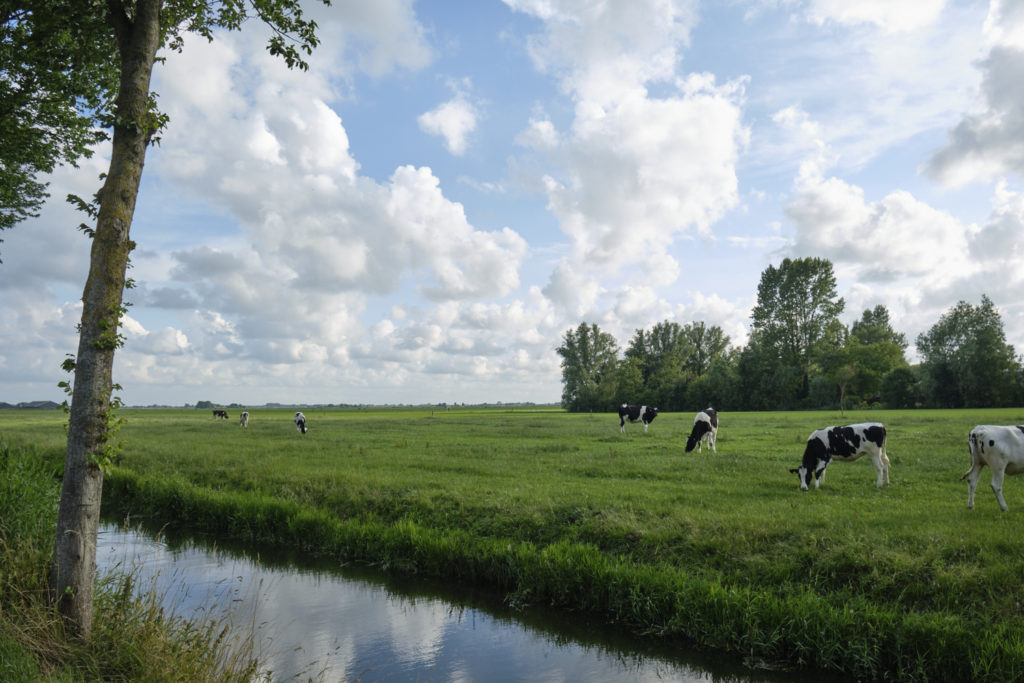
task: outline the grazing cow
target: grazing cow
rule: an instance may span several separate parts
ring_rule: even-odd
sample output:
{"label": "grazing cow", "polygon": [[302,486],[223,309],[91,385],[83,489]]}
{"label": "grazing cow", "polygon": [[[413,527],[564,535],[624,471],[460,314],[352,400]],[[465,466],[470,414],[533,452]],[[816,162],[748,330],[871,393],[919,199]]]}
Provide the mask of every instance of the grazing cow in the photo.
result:
{"label": "grazing cow", "polygon": [[246,411],[242,411],[240,418],[240,425],[243,427],[247,427],[249,417],[249,413]]}
{"label": "grazing cow", "polygon": [[658,409],[653,407],[622,404],[618,412],[620,419],[620,432],[624,432],[624,426],[627,419],[631,423],[642,422],[645,431],[646,433],[648,425],[656,418]]}
{"label": "grazing cow", "polygon": [[716,446],[716,442],[718,426],[718,420],[717,411],[710,407],[697,413],[695,417],[693,429],[686,442],[685,452],[689,453],[696,447],[699,453],[701,450],[701,443],[706,440],[714,452],[717,453]]}
{"label": "grazing cow", "polygon": [[889,460],[886,453],[886,443],[887,437],[885,427],[880,423],[861,423],[840,427],[832,426],[814,431],[808,439],[801,467],[789,471],[799,475],[801,490],[807,491],[813,475],[816,489],[823,480],[826,468],[831,460],[853,461],[866,454],[870,455],[877,473],[877,487],[889,483]]}
{"label": "grazing cow", "polygon": [[212,410],[213,418],[221,418],[226,420],[229,416],[225,410]]}
{"label": "grazing cow", "polygon": [[306,418],[302,412],[296,412],[294,418],[294,422],[297,430],[304,434],[307,432],[306,422]]}
{"label": "grazing cow", "polygon": [[1004,426],[978,425],[969,433],[969,451],[971,458],[971,468],[961,476],[959,480],[968,479],[968,508],[973,510],[974,494],[982,468],[987,464],[993,471],[991,485],[1001,509],[1005,512],[1008,508],[1002,494],[1002,486],[1004,475],[1015,475],[1024,472],[1024,426]]}

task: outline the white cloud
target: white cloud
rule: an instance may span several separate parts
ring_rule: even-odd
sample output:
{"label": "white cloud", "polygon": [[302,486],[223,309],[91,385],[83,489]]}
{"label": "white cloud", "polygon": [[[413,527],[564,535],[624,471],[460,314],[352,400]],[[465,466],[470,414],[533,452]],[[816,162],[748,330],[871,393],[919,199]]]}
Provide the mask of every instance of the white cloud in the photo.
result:
{"label": "white cloud", "polygon": [[[712,74],[677,75],[680,50],[686,45],[695,17],[693,5],[683,2],[611,3],[582,9],[573,3],[508,2],[511,7],[543,19],[545,32],[530,39],[530,54],[540,70],[560,76],[562,88],[574,98],[574,116],[570,129],[560,132],[549,118],[535,117],[516,139],[556,164],[558,173],[545,173],[542,183],[550,208],[573,247],[554,272],[544,292],[567,311],[580,312],[593,306],[601,289],[594,281],[634,271],[623,283],[628,287],[671,284],[679,275],[679,265],[668,251],[676,237],[693,230],[708,235],[711,225],[739,201],[735,165],[749,135],[741,116],[745,79],[718,85]],[[669,93],[655,96],[648,89],[656,85]]]}
{"label": "white cloud", "polygon": [[819,23],[834,22],[854,25],[862,23],[873,24],[889,32],[897,32],[913,30],[926,26],[934,22],[946,5],[946,0],[915,0],[915,2],[893,2],[889,0],[859,0],[853,3],[846,0],[810,0],[806,10],[809,20]]}
{"label": "white cloud", "polygon": [[1024,174],[1024,97],[1018,85],[1024,78],[1024,48],[996,46],[980,65],[984,76],[981,92],[982,101],[978,110],[965,116],[950,132],[948,143],[926,163],[926,170],[942,182],[956,186],[973,181],[992,181],[1009,172]]}
{"label": "white cloud", "polygon": [[417,119],[420,128],[426,133],[443,137],[450,153],[461,157],[466,151],[469,137],[476,128],[479,115],[478,109],[461,86],[457,86],[454,97],[430,111],[421,114]]}

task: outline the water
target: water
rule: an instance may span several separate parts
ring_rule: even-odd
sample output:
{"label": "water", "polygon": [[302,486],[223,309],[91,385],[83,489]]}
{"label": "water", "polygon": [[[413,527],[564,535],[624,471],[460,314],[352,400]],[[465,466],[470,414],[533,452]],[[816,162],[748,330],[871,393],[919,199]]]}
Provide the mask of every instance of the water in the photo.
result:
{"label": "water", "polygon": [[256,632],[260,659],[274,680],[373,681],[536,681],[551,682],[572,681],[763,682],[824,680],[821,676],[798,676],[759,671],[644,639],[626,637],[577,615],[552,614],[548,611],[511,612],[492,596],[431,581],[398,578],[379,572],[304,562],[300,558],[262,555],[191,539],[170,540],[165,536],[105,524],[99,533],[98,560],[100,571],[135,568],[140,587],[156,586],[166,610],[181,616],[227,618],[239,634]]}

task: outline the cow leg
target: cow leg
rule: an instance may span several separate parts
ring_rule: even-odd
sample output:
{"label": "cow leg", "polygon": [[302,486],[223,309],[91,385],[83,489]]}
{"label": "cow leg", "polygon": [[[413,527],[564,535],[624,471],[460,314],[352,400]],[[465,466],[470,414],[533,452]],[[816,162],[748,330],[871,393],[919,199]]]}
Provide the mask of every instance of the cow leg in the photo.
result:
{"label": "cow leg", "polygon": [[716,431],[712,430],[709,437],[709,443],[714,453],[717,454],[716,443],[717,438]]}
{"label": "cow leg", "polygon": [[1003,467],[993,468],[993,473],[991,482],[991,486],[994,492],[998,502],[1003,512],[1007,512],[1008,508],[1002,494],[1002,487],[1005,471],[1005,464]]}
{"label": "cow leg", "polygon": [[884,484],[888,485],[890,483],[889,476],[890,461],[887,456],[884,446],[880,452],[880,457],[884,470]]}
{"label": "cow leg", "polygon": [[624,433],[624,429],[625,421],[624,417],[620,416],[620,433]]}
{"label": "cow leg", "polygon": [[887,474],[885,466],[882,461],[880,454],[872,454],[872,461],[877,473],[876,487],[880,488],[883,484],[883,479],[887,484]]}
{"label": "cow leg", "polygon": [[974,497],[975,491],[980,475],[982,467],[977,463],[973,463],[971,470],[966,475],[968,479],[968,509],[973,509],[974,505]]}
{"label": "cow leg", "polygon": [[645,434],[647,431],[648,424],[647,422],[643,422],[643,426],[644,432]]}

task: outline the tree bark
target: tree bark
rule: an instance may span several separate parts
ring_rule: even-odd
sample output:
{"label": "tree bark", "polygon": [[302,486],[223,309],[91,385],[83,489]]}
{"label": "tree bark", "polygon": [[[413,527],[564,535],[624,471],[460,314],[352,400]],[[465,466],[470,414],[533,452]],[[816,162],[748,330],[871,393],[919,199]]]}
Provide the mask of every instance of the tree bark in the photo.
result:
{"label": "tree bark", "polygon": [[120,344],[119,328],[129,255],[133,246],[129,234],[142,174],[145,153],[153,131],[147,120],[150,78],[160,39],[160,12],[163,0],[138,0],[132,17],[125,13],[121,1],[108,0],[109,20],[118,39],[121,67],[110,167],[99,197],[99,210],[91,250],[90,268],[84,291],[79,345],[76,359],[63,482],[49,589],[51,601],[75,634],[88,639],[92,626],[92,603],[96,561],[96,548],[103,479],[102,462],[107,444],[112,388],[112,368],[116,349]]}

